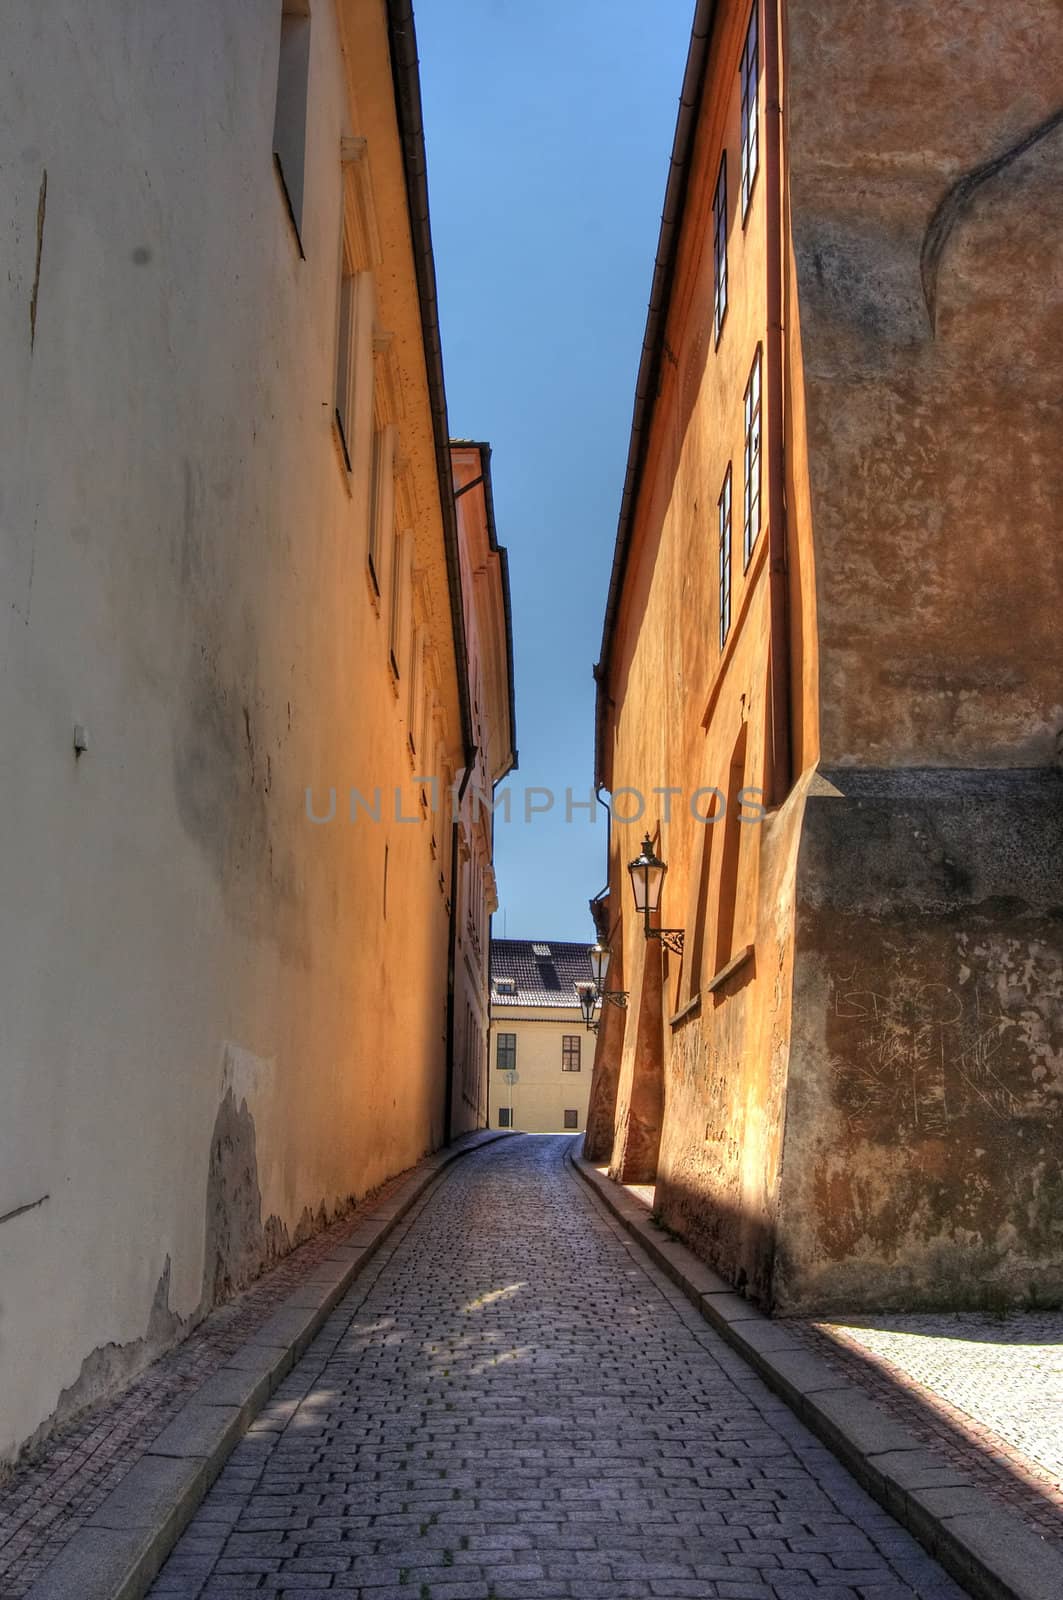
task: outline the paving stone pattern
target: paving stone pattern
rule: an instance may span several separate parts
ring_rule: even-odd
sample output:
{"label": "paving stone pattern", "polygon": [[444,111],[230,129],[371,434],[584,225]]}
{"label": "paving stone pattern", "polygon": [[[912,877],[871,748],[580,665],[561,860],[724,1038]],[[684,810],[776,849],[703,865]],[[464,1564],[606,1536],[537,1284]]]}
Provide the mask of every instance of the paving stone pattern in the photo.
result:
{"label": "paving stone pattern", "polygon": [[1025,1311],[998,1317],[979,1313],[902,1314],[869,1316],[853,1322],[787,1322],[785,1326],[853,1381],[866,1388],[876,1402],[1002,1502],[1055,1547],[1063,1551],[1063,1311]]}
{"label": "paving stone pattern", "polygon": [[253,1592],[312,1600],[324,1591],[375,1600],[640,1600],[644,1597],[759,1600],[963,1600],[963,1591],[859,1487],[605,1214],[564,1162],[569,1139],[511,1138],[457,1165],[390,1237],[373,1282],[358,1282],[225,1467],[151,1591],[154,1600],[211,1600]]}

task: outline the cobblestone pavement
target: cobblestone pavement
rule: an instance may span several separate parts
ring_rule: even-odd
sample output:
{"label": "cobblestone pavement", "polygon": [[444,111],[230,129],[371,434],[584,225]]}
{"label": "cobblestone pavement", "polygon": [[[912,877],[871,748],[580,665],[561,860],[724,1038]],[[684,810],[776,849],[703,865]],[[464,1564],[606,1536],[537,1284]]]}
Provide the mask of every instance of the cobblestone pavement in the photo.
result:
{"label": "cobblestone pavement", "polygon": [[859,1323],[786,1322],[811,1348],[868,1390],[875,1400],[1063,1551],[1063,1312],[1029,1312],[997,1317],[976,1313],[891,1315],[860,1318]]}
{"label": "cobblestone pavement", "polygon": [[126,1388],[83,1413],[49,1439],[43,1447],[0,1482],[0,1600],[19,1600],[75,1533],[96,1510],[200,1385],[231,1358],[310,1272],[401,1184],[400,1174],[362,1200],[349,1214],[291,1253],[245,1292],[207,1317],[188,1338],[141,1373]]}
{"label": "cobblestone pavement", "polygon": [[913,1600],[962,1600],[962,1591],[860,1488],[598,1207],[563,1161],[569,1139],[524,1137],[505,1141],[458,1165],[399,1227],[233,1455],[151,1591],[154,1600],[214,1600],[251,1591],[314,1600],[325,1590],[367,1600],[633,1600]]}

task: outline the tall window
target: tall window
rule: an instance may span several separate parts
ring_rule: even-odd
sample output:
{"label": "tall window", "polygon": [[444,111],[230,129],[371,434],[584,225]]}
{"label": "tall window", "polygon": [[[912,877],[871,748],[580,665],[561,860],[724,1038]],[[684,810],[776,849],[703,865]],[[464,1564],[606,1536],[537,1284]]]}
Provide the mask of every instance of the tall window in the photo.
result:
{"label": "tall window", "polygon": [[340,293],[340,318],[336,380],[335,412],[347,467],[351,471],[353,451],[353,425],[355,412],[354,381],[356,368],[357,326],[357,279],[345,251]]}
{"label": "tall window", "polygon": [[728,282],[727,277],[727,158],[725,150],[722,158],[713,203],[714,275],[714,339],[718,344],[727,307]]}
{"label": "tall window", "polygon": [[416,756],[422,747],[419,741],[419,724],[420,710],[423,700],[423,680],[425,668],[425,641],[423,628],[416,628],[414,632],[411,648],[411,667],[407,708],[407,737],[411,755]]}
{"label": "tall window", "polygon": [[395,500],[394,469],[397,431],[393,423],[375,431],[373,445],[368,560],[372,582],[377,596],[381,591],[381,557],[393,537]]}
{"label": "tall window", "polygon": [[308,0],[282,0],[280,42],[273,148],[274,155],[297,234],[301,234],[303,214],[311,18]]}
{"label": "tall window", "polygon": [[579,1035],[565,1035],[562,1039],[562,1070],[566,1072],[577,1072],[581,1070],[580,1056],[581,1040]]}
{"label": "tall window", "polygon": [[737,890],[743,829],[740,793],[743,789],[747,742],[747,728],[744,724],[734,746],[728,777],[727,799],[716,927],[716,972],[720,971],[734,956],[734,934],[737,904]]}
{"label": "tall window", "polygon": [[356,272],[345,244],[340,290],[340,309],[336,375],[335,413],[348,469],[365,475],[372,442],[372,385],[373,381],[372,336],[374,313],[373,283],[370,274]]}
{"label": "tall window", "polygon": [[579,1121],[577,1109],[565,1109],[563,1113],[564,1130],[578,1130],[578,1123]]}
{"label": "tall window", "polygon": [[719,591],[719,643],[722,650],[728,636],[731,620],[731,555],[732,533],[732,473],[730,463],[728,465],[718,503],[718,569]]}
{"label": "tall window", "polygon": [[761,351],[758,347],[744,395],[744,494],[743,517],[743,550],[744,566],[748,566],[761,524]]}
{"label": "tall window", "polygon": [[743,50],[740,72],[741,92],[741,204],[743,223],[746,217],[758,168],[759,152],[758,108],[759,57],[758,18],[758,0],[754,0],[750,21]]}
{"label": "tall window", "polygon": [[412,534],[396,530],[394,535],[392,557],[390,614],[389,619],[389,658],[392,671],[397,679],[401,677],[403,666],[402,646],[409,582],[409,562]]}
{"label": "tall window", "polygon": [[516,1033],[501,1032],[497,1034],[496,1057],[497,1070],[512,1071],[516,1070]]}

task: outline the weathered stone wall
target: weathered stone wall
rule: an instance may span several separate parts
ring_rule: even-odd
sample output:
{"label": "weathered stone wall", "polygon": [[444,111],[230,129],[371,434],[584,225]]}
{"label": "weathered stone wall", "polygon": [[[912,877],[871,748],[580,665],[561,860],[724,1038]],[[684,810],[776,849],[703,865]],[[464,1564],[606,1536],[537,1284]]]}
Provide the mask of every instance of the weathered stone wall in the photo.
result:
{"label": "weathered stone wall", "polygon": [[786,152],[805,385],[819,620],[821,749],[825,761],[869,765],[1040,766],[1057,757],[1063,727],[1063,641],[1055,599],[1063,590],[1063,453],[1060,449],[1059,365],[1063,342],[1063,28],[1058,0],[1018,0],[995,8],[970,0],[944,7],[917,0],[882,6],[875,0],[792,0],[785,6]]}
{"label": "weathered stone wall", "polygon": [[1063,1295],[1063,774],[938,771],[885,772],[846,768],[820,771],[807,802],[798,866],[793,1018],[773,1299],[777,1309],[792,1312],[993,1304]]}

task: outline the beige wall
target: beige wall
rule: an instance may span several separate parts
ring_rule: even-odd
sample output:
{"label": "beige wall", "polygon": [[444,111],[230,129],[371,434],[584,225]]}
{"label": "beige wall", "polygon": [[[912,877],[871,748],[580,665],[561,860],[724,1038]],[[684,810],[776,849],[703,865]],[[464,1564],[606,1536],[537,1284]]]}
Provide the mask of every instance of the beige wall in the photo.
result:
{"label": "beige wall", "polygon": [[[540,1133],[564,1131],[564,1110],[577,1111],[579,1132],[585,1130],[593,1060],[594,1035],[587,1030],[578,1007],[508,1007],[492,1006],[490,1049],[490,1126],[499,1127],[499,1106],[512,1107],[512,1126],[519,1131]],[[517,1081],[511,1085],[498,1066],[498,1034],[503,1032],[516,1034]],[[562,1040],[566,1036],[580,1039],[580,1072],[562,1071]]]}
{"label": "beige wall", "polygon": [[[333,425],[343,193],[340,136],[366,135],[381,258],[376,265],[378,397],[399,428],[397,503],[405,512],[433,655],[436,717],[447,758],[460,766],[461,735],[434,445],[382,5],[344,0],[346,83],[336,13],[327,0],[313,6],[306,180],[300,252],[271,156],[281,5],[198,0],[181,7],[17,2],[5,17],[5,92],[0,110],[0,211],[9,264],[0,285],[0,719],[8,758],[0,765],[0,1216],[30,1206],[0,1225],[0,1460],[180,1333],[226,1288],[440,1141],[442,1127],[448,909],[429,827],[395,820],[392,787],[410,782],[406,695],[388,667],[389,560],[376,604],[367,585],[365,494],[343,466]],[[383,786],[382,821],[344,819],[348,791]],[[315,827],[304,812],[308,785],[320,813],[338,790],[336,819]],[[75,759],[73,724],[88,725],[90,748]]]}

